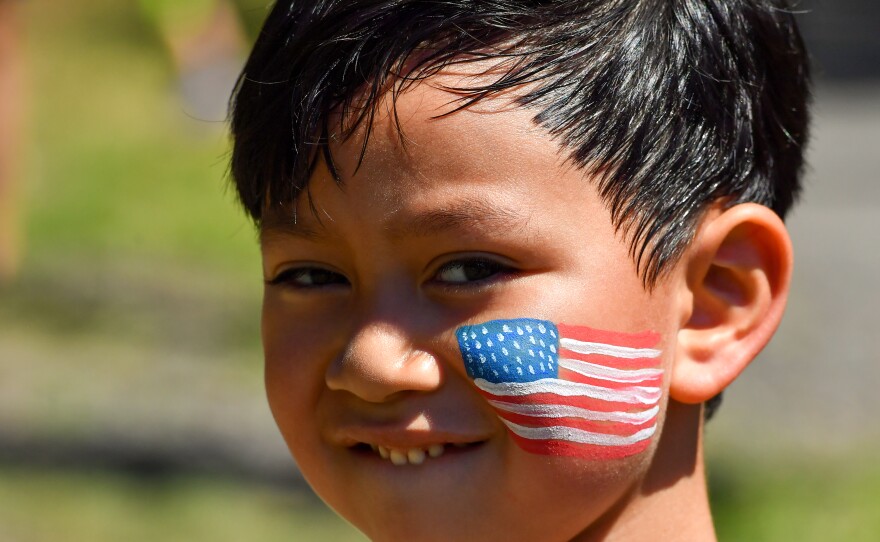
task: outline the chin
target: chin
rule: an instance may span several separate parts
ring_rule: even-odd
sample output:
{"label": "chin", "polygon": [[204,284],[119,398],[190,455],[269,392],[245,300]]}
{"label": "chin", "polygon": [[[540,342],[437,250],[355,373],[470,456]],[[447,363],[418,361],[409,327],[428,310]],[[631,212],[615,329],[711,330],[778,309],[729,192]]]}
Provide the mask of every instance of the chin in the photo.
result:
{"label": "chin", "polygon": [[529,526],[512,524],[503,520],[492,520],[480,515],[478,511],[463,514],[459,513],[451,514],[436,510],[421,510],[409,513],[403,511],[384,513],[379,517],[370,518],[368,524],[352,523],[374,542],[407,542],[411,541],[426,542],[564,542],[570,540],[576,533],[569,535],[558,533],[550,533],[543,529],[536,529],[534,525]]}
{"label": "chin", "polygon": [[[344,503],[327,502],[331,507],[373,541],[380,542],[472,542],[568,542],[590,527],[590,516],[599,514],[589,506],[564,506],[543,508],[520,502],[519,498],[498,494],[491,496],[483,495],[475,484],[470,489],[438,497],[425,496],[421,499],[402,499],[398,496],[387,497],[381,490],[372,495],[365,495],[353,503],[351,492]],[[589,490],[584,490],[585,497],[589,495]]]}

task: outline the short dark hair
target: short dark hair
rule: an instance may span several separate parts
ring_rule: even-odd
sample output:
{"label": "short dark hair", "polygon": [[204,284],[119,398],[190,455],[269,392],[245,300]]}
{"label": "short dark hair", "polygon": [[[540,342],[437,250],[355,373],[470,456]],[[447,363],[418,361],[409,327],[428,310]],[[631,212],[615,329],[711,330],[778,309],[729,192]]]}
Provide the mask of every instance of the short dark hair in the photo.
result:
{"label": "short dark hair", "polygon": [[304,189],[317,162],[323,158],[337,178],[328,141],[350,137],[357,126],[367,122],[367,135],[379,101],[390,91],[392,95],[452,64],[491,59],[501,63],[501,74],[483,86],[454,89],[461,108],[510,88],[525,88],[516,101],[535,110],[534,121],[558,140],[572,162],[596,173],[599,192],[609,206],[615,226],[630,235],[631,251],[647,288],[653,286],[691,241],[703,210],[715,201],[763,203],[783,217],[798,194],[808,125],[809,73],[806,53],[788,2],[781,0],[278,0],[268,17],[239,80],[230,106],[233,141],[231,171],[242,205],[259,226],[264,210],[293,202]]}

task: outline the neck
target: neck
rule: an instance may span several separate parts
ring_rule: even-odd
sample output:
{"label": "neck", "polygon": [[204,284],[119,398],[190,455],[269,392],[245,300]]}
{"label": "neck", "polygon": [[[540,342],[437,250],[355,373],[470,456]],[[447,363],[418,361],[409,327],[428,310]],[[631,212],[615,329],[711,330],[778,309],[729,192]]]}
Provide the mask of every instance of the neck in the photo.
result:
{"label": "neck", "polygon": [[655,540],[675,542],[716,542],[707,493],[702,450],[702,405],[686,405],[670,400],[661,438],[650,468],[640,484],[619,504],[618,508],[582,536],[577,538],[577,542],[613,542]]}

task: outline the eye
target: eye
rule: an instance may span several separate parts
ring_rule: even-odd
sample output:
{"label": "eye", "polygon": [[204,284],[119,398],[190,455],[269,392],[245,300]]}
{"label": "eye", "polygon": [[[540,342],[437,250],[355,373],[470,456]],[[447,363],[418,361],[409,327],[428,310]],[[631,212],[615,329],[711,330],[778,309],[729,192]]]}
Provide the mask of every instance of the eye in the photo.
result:
{"label": "eye", "polygon": [[346,285],[349,283],[347,278],[341,274],[321,267],[294,267],[283,271],[274,278],[267,281],[267,284],[274,285],[282,285],[302,289],[317,288],[340,285]]}
{"label": "eye", "polygon": [[445,264],[437,271],[433,278],[434,282],[456,285],[486,281],[494,277],[507,274],[511,272],[512,268],[500,262],[491,259],[483,258],[472,258],[456,260]]}

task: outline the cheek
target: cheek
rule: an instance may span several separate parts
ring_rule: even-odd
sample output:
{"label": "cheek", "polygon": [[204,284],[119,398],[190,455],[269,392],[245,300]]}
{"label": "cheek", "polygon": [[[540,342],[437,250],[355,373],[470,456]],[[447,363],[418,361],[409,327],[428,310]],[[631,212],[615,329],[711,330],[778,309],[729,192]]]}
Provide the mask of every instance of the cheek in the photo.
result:
{"label": "cheek", "polygon": [[264,374],[266,393],[269,406],[276,423],[292,452],[297,446],[297,437],[308,434],[303,425],[309,423],[309,418],[306,414],[311,410],[309,406],[312,402],[307,389],[303,387],[304,375],[293,374],[295,365],[288,360],[270,354],[267,347]]}
{"label": "cheek", "polygon": [[456,333],[467,374],[507,427],[512,438],[523,450],[535,454],[593,459],[619,459],[643,452],[649,448],[656,431],[662,388],[661,352],[654,348],[659,342],[659,335],[653,332],[626,334],[523,318],[508,320],[497,320],[459,328]]}
{"label": "cheek", "polygon": [[302,363],[301,353],[294,348],[290,349],[290,341],[286,341],[272,345],[266,344],[264,376],[267,401],[276,425],[289,451],[299,467],[301,473],[314,488],[334,487],[327,480],[327,452],[321,440],[318,401],[319,394],[314,391],[316,381],[321,381],[313,369]]}
{"label": "cheek", "polygon": [[277,425],[292,451],[299,446],[299,440],[310,433],[305,426],[313,423],[313,416],[318,390],[323,383],[320,365],[314,362],[317,354],[309,341],[305,340],[300,326],[290,324],[298,321],[271,304],[265,302],[262,325],[262,339],[264,351],[264,379],[268,403]]}

